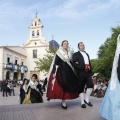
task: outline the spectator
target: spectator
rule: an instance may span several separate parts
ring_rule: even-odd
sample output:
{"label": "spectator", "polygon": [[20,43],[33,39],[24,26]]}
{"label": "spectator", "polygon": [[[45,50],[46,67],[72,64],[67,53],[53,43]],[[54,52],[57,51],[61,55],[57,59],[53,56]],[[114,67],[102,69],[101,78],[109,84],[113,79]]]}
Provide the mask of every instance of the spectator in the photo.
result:
{"label": "spectator", "polygon": [[3,81],[3,98],[5,93],[7,98],[7,82],[5,81]]}
{"label": "spectator", "polygon": [[14,91],[14,86],[12,82],[10,82],[11,93],[12,92],[13,92],[13,96],[15,96]]}
{"label": "spectator", "polygon": [[101,94],[99,94],[102,87],[100,82],[99,82],[95,90],[95,92],[94,96],[98,96],[97,97]]}
{"label": "spectator", "polygon": [[43,84],[43,87],[42,87],[44,91],[46,91],[45,86],[46,88],[47,82],[47,77],[46,77]]}
{"label": "spectator", "polygon": [[0,81],[0,90],[2,93],[2,81]]}
{"label": "spectator", "polygon": [[8,81],[7,87],[7,91],[11,97],[11,90],[10,81]]}
{"label": "spectator", "polygon": [[103,98],[107,89],[107,87],[105,83],[104,83],[102,88],[101,95]]}

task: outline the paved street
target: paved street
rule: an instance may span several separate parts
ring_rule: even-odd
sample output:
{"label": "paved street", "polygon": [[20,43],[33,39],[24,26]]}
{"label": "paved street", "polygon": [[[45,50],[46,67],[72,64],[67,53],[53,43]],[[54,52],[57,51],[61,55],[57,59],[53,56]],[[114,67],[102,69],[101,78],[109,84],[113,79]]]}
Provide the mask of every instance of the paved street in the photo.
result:
{"label": "paved street", "polygon": [[16,88],[15,86],[15,96],[11,95],[10,97],[9,94],[7,98],[6,96],[4,97],[2,96],[2,92],[0,92],[0,106],[7,105],[18,105],[19,103],[18,98],[19,92],[19,88]]}
{"label": "paved street", "polygon": [[[0,106],[7,105],[18,105],[19,103],[19,98],[18,100],[19,96],[19,87],[15,87],[14,90],[15,88],[15,96],[12,95],[12,93],[10,97],[8,94],[8,97],[4,96],[6,97],[2,97],[2,92],[0,92]],[[45,93],[43,97],[45,102],[47,102],[45,95]]]}
{"label": "paved street", "polygon": [[63,110],[60,105],[60,101],[59,100],[51,101],[53,102],[48,102],[47,103],[46,98],[44,94],[44,103],[40,104],[24,105],[19,105],[18,97],[19,91],[18,87],[17,89],[16,87],[15,90],[16,96],[2,97],[1,92],[0,93],[0,120],[106,120],[100,117],[98,112],[102,98],[97,98],[91,97],[91,102],[93,103],[94,107],[91,108],[87,106],[87,109],[83,109],[80,107],[80,103],[79,99],[74,100],[70,101],[67,101],[68,108],[67,110]]}

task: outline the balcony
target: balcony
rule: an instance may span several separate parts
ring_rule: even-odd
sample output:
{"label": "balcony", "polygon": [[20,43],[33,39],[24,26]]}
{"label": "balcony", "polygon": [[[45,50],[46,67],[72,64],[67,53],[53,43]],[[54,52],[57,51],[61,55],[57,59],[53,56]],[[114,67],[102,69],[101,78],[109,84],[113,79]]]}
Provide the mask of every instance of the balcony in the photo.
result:
{"label": "balcony", "polygon": [[15,72],[26,73],[28,70],[27,66],[17,64],[7,63],[8,64],[4,64],[4,69],[10,70],[15,73]]}

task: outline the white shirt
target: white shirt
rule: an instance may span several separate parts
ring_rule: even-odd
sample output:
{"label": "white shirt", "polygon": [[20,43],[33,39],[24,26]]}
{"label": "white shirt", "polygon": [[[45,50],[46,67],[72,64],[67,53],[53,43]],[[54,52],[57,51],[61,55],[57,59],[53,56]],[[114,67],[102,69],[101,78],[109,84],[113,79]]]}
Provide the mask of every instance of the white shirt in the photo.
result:
{"label": "white shirt", "polygon": [[25,92],[26,93],[28,89],[28,85],[23,85],[23,88]]}
{"label": "white shirt", "polygon": [[87,54],[85,52],[81,51],[80,52],[82,55],[84,59],[85,64],[89,64],[89,60]]}

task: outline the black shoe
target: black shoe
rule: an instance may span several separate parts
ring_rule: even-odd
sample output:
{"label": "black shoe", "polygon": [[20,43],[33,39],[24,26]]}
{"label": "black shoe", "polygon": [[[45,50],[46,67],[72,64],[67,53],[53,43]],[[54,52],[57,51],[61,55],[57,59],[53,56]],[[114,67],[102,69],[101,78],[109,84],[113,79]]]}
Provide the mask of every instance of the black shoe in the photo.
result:
{"label": "black shoe", "polygon": [[49,97],[48,99],[47,97],[47,101],[50,101]]}
{"label": "black shoe", "polygon": [[87,103],[84,99],[84,101],[88,106],[92,107],[93,105],[92,106],[91,102],[89,102]]}
{"label": "black shoe", "polygon": [[62,102],[61,105],[63,109],[67,109],[67,105],[65,106],[63,106]]}
{"label": "black shoe", "polygon": [[86,105],[84,104],[81,105],[82,108],[86,108]]}

